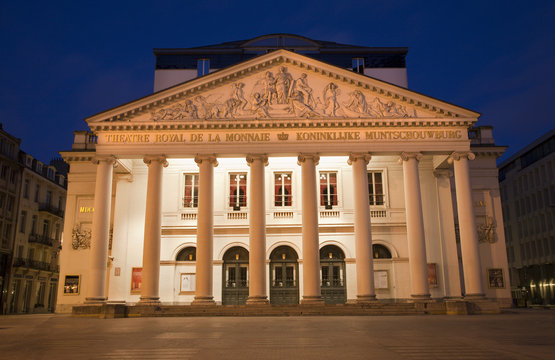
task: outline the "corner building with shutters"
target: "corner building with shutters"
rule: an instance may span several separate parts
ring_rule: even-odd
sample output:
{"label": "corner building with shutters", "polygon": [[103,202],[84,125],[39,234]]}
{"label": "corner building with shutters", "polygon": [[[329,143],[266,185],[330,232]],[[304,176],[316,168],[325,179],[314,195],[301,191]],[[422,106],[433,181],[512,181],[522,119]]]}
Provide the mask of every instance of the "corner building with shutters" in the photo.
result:
{"label": "corner building with shutters", "polygon": [[491,127],[474,127],[479,113],[408,90],[405,60],[407,48],[373,48],[318,41],[295,35],[279,34],[203,47],[183,49],[156,49],[155,93],[85,119],[91,131],[76,131],[72,150],[60,152],[70,166],[57,312],[69,312],[73,306],[87,303],[166,304],[329,304],[420,301],[450,299],[490,299],[505,307],[511,303],[496,163],[505,148],[494,145]]}

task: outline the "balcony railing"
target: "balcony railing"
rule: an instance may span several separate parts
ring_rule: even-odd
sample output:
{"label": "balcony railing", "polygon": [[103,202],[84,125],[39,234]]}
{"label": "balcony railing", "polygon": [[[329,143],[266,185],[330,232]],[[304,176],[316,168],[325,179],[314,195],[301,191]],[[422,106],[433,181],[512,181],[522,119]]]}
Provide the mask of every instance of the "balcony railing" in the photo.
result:
{"label": "balcony railing", "polygon": [[40,204],[39,205],[39,211],[45,211],[61,218],[63,218],[64,214],[63,210],[56,208],[50,204],[46,203],[42,203]]}
{"label": "balcony railing", "polygon": [[24,267],[26,268],[39,270],[55,272],[59,272],[59,266],[54,264],[52,264],[45,262],[23,258],[15,258],[13,267]]}
{"label": "balcony railing", "polygon": [[30,234],[29,237],[29,243],[36,243],[45,245],[49,246],[53,246],[53,244],[55,240],[45,235],[34,234]]}

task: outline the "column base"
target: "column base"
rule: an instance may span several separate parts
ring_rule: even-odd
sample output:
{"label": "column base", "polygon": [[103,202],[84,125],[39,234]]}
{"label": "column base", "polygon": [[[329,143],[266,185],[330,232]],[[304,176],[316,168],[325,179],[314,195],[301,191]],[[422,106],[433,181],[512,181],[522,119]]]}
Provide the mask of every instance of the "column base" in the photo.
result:
{"label": "column base", "polygon": [[207,297],[197,296],[196,296],[191,304],[191,305],[196,306],[207,306],[216,305],[215,301],[214,301],[212,296]]}
{"label": "column base", "polygon": [[411,300],[414,302],[422,301],[426,301],[431,299],[431,295],[429,294],[412,294],[411,296]]}
{"label": "column base", "polygon": [[467,300],[476,300],[485,299],[485,294],[481,293],[478,293],[474,294],[465,294],[464,299]]}
{"label": "column base", "polygon": [[107,300],[107,298],[105,297],[87,297],[86,296],[84,304],[105,304]]}
{"label": "column base", "polygon": [[140,301],[139,299],[138,305],[154,305],[152,306],[160,305],[160,302],[159,297],[142,297],[141,295]]}
{"label": "column base", "polygon": [[377,301],[376,295],[357,295],[356,304],[363,304],[376,303]]}
{"label": "column base", "polygon": [[266,296],[250,296],[247,298],[246,305],[269,305],[269,301]]}
{"label": "column base", "polygon": [[324,301],[322,297],[320,296],[303,296],[303,300],[302,298],[301,303],[303,305],[324,305]]}

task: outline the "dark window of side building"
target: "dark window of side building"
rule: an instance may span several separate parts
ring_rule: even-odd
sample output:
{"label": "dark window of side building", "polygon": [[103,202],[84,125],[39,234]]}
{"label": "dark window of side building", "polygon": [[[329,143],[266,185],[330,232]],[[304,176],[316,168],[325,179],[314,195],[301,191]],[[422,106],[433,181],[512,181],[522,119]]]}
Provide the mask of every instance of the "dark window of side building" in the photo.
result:
{"label": "dark window of side building", "polygon": [[28,199],[29,197],[29,179],[25,179],[24,181],[23,196],[24,198]]}
{"label": "dark window of side building", "polygon": [[364,58],[353,58],[352,61],[352,68],[353,72],[361,73],[362,74],[364,73],[364,69],[365,63]]}
{"label": "dark window of side building", "polygon": [[198,59],[197,62],[197,76],[199,77],[208,74],[210,69],[210,60],[208,59]]}
{"label": "dark window of side building", "polygon": [[37,202],[38,202],[39,198],[40,188],[41,187],[37,184],[35,188],[35,192],[34,201]]}
{"label": "dark window of side building", "polygon": [[47,191],[46,194],[46,205],[51,205],[52,196],[52,192],[51,191]]}
{"label": "dark window of side building", "polygon": [[33,214],[32,219],[31,234],[36,234],[37,230],[37,219],[38,219],[36,215],[34,215]]}
{"label": "dark window of side building", "polygon": [[26,211],[22,211],[21,214],[20,222],[20,226],[19,230],[21,233],[25,233],[26,225],[27,213]]}

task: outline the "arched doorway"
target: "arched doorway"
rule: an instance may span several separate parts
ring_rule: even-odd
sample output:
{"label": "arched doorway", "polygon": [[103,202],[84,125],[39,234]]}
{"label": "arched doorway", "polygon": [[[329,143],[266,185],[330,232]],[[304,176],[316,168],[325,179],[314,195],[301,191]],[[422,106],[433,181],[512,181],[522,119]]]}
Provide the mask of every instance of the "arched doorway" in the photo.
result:
{"label": "arched doorway", "polygon": [[273,250],[270,256],[270,304],[299,304],[298,265],[298,255],[290,246],[280,246]]}
{"label": "arched doorway", "polygon": [[248,274],[249,254],[247,250],[241,247],[233,247],[226,251],[223,257],[223,264],[222,299],[222,305],[241,305],[245,304],[249,294],[248,279]]}
{"label": "arched doorway", "polygon": [[342,250],[338,247],[334,245],[328,245],[321,248],[320,253],[321,279],[321,290],[322,296],[326,304],[343,304],[347,301],[345,279],[345,256]]}

